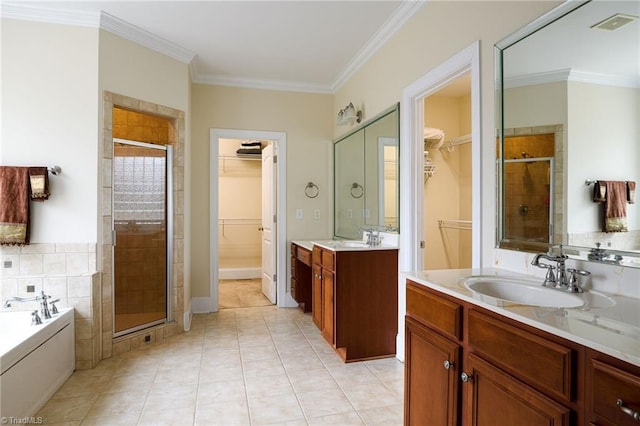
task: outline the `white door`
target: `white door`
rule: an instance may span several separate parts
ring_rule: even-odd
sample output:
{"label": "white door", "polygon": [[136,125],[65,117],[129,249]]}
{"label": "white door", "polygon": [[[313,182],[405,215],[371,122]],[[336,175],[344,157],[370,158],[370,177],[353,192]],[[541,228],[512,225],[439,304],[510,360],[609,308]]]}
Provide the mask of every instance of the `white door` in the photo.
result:
{"label": "white door", "polygon": [[276,223],[275,219],[276,209],[275,173],[274,148],[273,143],[269,143],[262,151],[262,292],[272,303],[276,304],[276,281],[274,278],[276,270],[276,234]]}

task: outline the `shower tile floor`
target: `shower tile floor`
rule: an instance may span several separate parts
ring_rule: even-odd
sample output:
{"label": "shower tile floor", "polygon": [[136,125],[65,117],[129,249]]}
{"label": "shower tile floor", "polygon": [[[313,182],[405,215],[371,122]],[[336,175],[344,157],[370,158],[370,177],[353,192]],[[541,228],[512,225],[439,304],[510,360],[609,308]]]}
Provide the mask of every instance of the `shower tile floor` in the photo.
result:
{"label": "shower tile floor", "polygon": [[344,364],[324,340],[308,315],[297,309],[270,307],[226,309],[217,313],[193,316],[191,331],[170,338],[159,344],[154,344],[101,361],[95,369],[75,372],[38,413],[46,424],[85,425],[237,425],[284,424],[289,425],[326,424],[345,425],[401,425],[403,418],[403,364],[394,358]]}

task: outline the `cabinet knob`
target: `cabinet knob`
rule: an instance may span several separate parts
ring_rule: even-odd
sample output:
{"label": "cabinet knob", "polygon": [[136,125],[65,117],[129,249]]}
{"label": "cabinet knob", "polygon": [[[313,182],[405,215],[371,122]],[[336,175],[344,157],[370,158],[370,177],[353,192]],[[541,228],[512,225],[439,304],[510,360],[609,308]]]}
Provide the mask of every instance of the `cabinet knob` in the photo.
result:
{"label": "cabinet knob", "polygon": [[616,404],[620,409],[622,412],[631,417],[635,420],[640,420],[640,411],[635,411],[630,408],[625,406],[624,403],[625,402],[621,399],[616,400]]}
{"label": "cabinet knob", "polygon": [[472,375],[464,372],[462,373],[461,374],[461,380],[466,383],[472,381]]}
{"label": "cabinet knob", "polygon": [[453,367],[454,367],[454,363],[449,361],[450,360],[445,360],[443,364],[444,368],[447,370],[448,370]]}

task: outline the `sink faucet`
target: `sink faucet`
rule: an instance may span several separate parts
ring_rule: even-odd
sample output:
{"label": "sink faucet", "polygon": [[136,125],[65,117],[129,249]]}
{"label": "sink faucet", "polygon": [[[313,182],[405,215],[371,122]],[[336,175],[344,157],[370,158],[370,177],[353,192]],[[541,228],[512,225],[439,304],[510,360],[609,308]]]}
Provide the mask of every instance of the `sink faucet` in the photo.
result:
{"label": "sink faucet", "polygon": [[[578,275],[583,276],[589,276],[590,272],[573,268],[567,268],[565,263],[569,256],[562,253],[562,245],[559,245],[559,254],[552,254],[551,248],[549,253],[541,253],[536,255],[531,263],[534,266],[547,269],[547,274],[542,286],[560,288],[572,293],[582,293],[583,290],[578,283]],[[545,263],[540,263],[540,259],[545,259],[556,263],[556,267]],[[554,275],[554,269],[558,271]]]}

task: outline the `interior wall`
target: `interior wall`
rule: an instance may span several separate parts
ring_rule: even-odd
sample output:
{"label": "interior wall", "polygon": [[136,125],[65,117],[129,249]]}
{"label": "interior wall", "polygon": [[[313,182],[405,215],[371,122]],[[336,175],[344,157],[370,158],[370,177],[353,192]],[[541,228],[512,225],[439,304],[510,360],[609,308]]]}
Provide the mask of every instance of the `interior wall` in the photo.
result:
{"label": "interior wall", "polygon": [[44,203],[31,203],[31,243],[96,243],[98,236],[97,220],[98,214],[98,174],[96,168],[98,152],[98,41],[98,30],[83,27],[33,22],[3,18],[1,25],[1,46],[2,104],[0,158],[3,165],[24,165],[61,166],[62,174],[49,178],[51,197]]}
{"label": "interior wall", "polygon": [[[287,228],[286,232],[290,239],[326,239],[332,236],[332,122],[332,95],[289,92],[193,84],[192,89],[192,163],[190,171],[194,194],[198,194],[192,201],[191,219],[193,230],[191,237],[192,262],[191,267],[193,297],[209,297],[209,261],[210,255],[209,202],[214,190],[209,187],[210,129],[214,128],[265,131],[286,132],[287,136]],[[319,195],[313,199],[305,196],[304,188],[310,180],[319,187]],[[303,219],[296,219],[296,209],[303,209]],[[316,208],[320,211],[320,219],[314,219],[313,213]]]}
{"label": "interior wall", "polygon": [[[425,234],[424,269],[462,268],[471,266],[471,231],[466,229],[457,229],[439,226],[438,220],[471,220],[471,144],[463,144],[451,149],[429,149],[429,157],[436,167],[436,173],[427,179],[424,185],[424,230]],[[425,98],[424,104],[425,126],[438,128],[445,132],[445,141],[470,133],[471,129],[470,112],[470,94],[460,97],[436,95]]]}
{"label": "interior wall", "polygon": [[[236,157],[236,150],[241,147],[242,140],[221,139],[219,146],[219,179],[218,183],[219,213],[219,269],[261,269],[261,238],[262,234],[258,229],[261,225],[262,201],[261,187],[262,183],[262,164],[261,157],[253,158]],[[255,278],[261,277],[259,271]]]}
{"label": "interior wall", "polygon": [[[457,2],[428,2],[350,79],[336,93],[334,103],[334,115],[349,102],[364,106],[365,120],[400,100],[404,88],[476,41],[480,40],[481,89],[482,99],[482,187],[488,189],[482,193],[483,204],[475,207],[482,209],[483,252],[492,253],[495,247],[496,193],[490,188],[495,188],[496,182],[495,170],[494,75],[494,44],[548,11],[559,5],[562,1],[519,1],[505,2],[475,1]],[[334,132],[337,136],[349,130],[335,126]],[[492,256],[481,256],[489,267],[493,260]]]}

